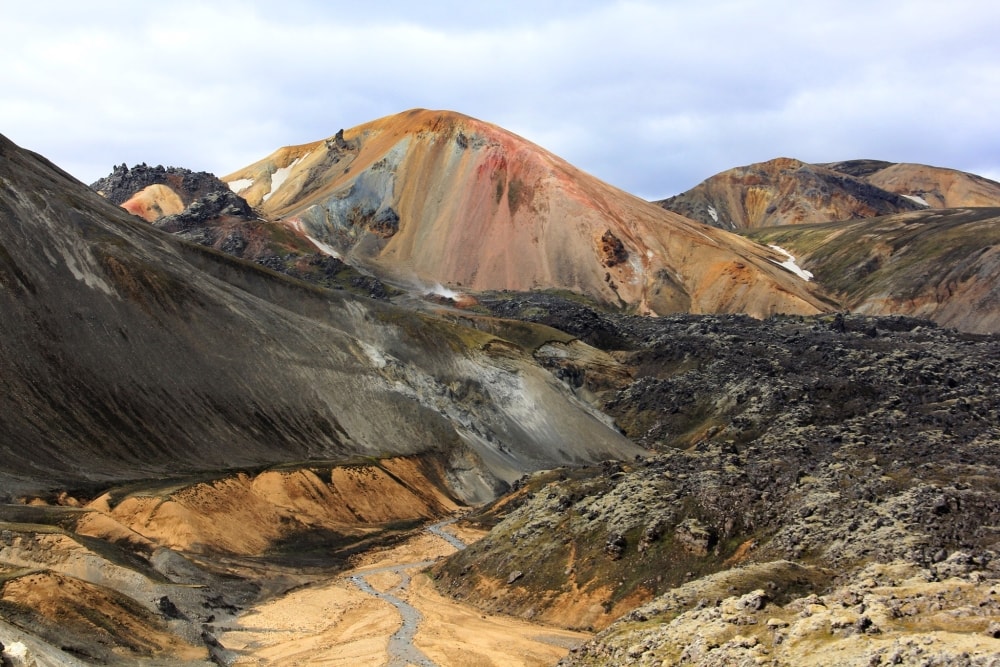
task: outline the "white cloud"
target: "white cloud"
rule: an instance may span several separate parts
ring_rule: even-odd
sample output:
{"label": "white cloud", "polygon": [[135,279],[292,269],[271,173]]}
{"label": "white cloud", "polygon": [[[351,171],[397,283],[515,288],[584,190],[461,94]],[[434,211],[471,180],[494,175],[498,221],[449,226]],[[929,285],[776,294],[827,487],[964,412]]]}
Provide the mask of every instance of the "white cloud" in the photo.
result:
{"label": "white cloud", "polygon": [[1000,140],[993,128],[1000,103],[1000,8],[969,0],[938,3],[891,0],[884,2],[590,2],[426,3],[198,2],[172,3],[49,3],[6,9],[0,37],[8,56],[0,76],[5,102],[0,107],[0,131],[86,180],[94,180],[122,161],[173,164],[225,174],[287,144],[309,142],[362,122],[417,106],[454,109],[505,126],[616,185],[649,198],[671,195],[723,169],[780,155],[818,161],[871,157],[1000,172]]}

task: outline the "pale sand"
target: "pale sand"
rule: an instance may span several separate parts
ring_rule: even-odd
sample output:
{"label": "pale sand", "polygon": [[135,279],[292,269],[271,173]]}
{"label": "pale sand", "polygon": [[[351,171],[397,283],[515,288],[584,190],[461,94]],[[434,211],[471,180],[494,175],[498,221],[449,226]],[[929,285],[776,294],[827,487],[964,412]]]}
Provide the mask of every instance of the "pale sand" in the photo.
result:
{"label": "pale sand", "polygon": [[[243,654],[234,665],[351,665],[386,665],[390,659],[387,650],[389,637],[400,627],[401,617],[393,606],[364,593],[351,583],[350,576],[390,566],[430,560],[447,555],[455,550],[443,540],[425,533],[392,548],[363,554],[354,569],[324,583],[297,590],[251,609],[225,630],[221,629],[217,637],[225,647]],[[589,638],[589,634],[569,631],[502,616],[490,616],[438,593],[429,578],[414,568],[410,585],[405,590],[393,592],[423,614],[415,640],[416,646],[441,667],[532,666],[553,665],[573,647]],[[400,584],[401,576],[382,570],[364,577],[377,591],[385,592]],[[463,539],[477,536],[474,531],[461,531]]]}

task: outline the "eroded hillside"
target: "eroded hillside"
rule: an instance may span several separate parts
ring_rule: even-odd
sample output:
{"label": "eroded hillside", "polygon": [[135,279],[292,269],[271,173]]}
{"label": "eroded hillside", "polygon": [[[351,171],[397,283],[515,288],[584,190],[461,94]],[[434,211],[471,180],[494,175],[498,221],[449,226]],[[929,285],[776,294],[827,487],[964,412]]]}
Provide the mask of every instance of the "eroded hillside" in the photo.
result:
{"label": "eroded hillside", "polygon": [[710,225],[733,230],[752,230],[765,227],[877,217],[931,208],[986,207],[1000,206],[1000,184],[976,175],[955,170],[916,164],[896,163],[874,160],[853,160],[823,164],[809,164],[789,158],[778,158],[772,160],[731,169],[712,176],[690,190],[656,203],[667,209]]}
{"label": "eroded hillside", "polygon": [[746,312],[761,317],[776,312],[816,313],[832,307],[814,287],[777,267],[779,255],[768,249],[670,213],[601,182],[541,148],[495,126],[452,112],[413,110],[340,132],[324,141],[280,149],[267,158],[223,178],[232,188],[269,217],[310,238],[319,247],[384,278],[405,284],[432,285],[436,282],[457,290],[566,288],[608,304],[656,314],[675,312]]}

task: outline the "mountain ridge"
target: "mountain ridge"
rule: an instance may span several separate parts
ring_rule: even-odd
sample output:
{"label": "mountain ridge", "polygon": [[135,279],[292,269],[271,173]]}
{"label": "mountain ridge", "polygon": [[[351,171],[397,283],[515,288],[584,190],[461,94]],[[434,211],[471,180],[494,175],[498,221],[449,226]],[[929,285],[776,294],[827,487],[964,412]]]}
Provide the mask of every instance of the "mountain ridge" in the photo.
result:
{"label": "mountain ridge", "polygon": [[712,226],[735,230],[750,230],[765,227],[875,217],[931,208],[956,208],[1000,205],[1000,184],[980,176],[952,169],[909,163],[897,163],[868,159],[810,164],[791,158],[781,157],[723,171],[708,178],[689,190],[655,203],[665,208]]}
{"label": "mountain ridge", "polygon": [[[377,274],[405,282],[441,283],[454,289],[569,289],[611,305],[632,307],[647,313],[745,311],[762,317],[775,312],[815,313],[831,308],[814,288],[776,268],[777,254],[738,238],[673,215],[588,175],[545,150],[495,126],[457,113],[415,109],[342,131],[324,141],[283,148],[263,160],[222,178],[266,214],[307,235],[319,246]],[[272,190],[272,174],[279,174],[279,187]]]}

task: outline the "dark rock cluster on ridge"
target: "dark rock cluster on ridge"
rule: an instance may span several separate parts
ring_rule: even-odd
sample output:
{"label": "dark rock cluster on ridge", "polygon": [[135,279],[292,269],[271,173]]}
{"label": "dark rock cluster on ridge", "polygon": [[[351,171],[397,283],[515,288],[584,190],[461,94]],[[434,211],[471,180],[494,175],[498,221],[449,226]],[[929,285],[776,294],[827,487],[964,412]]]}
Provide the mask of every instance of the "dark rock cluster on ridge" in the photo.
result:
{"label": "dark rock cluster on ridge", "polygon": [[125,163],[115,166],[110,174],[91,184],[90,188],[101,194],[114,204],[121,205],[136,193],[151,185],[161,184],[168,185],[173,189],[188,203],[211,193],[229,191],[229,186],[213,174],[206,172],[196,172],[189,169],[171,166],[165,167],[161,165],[151,166],[144,163],[129,167]]}

